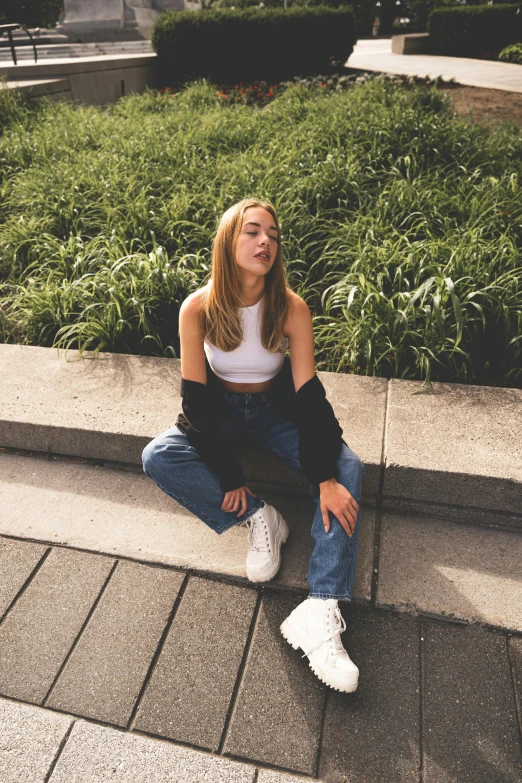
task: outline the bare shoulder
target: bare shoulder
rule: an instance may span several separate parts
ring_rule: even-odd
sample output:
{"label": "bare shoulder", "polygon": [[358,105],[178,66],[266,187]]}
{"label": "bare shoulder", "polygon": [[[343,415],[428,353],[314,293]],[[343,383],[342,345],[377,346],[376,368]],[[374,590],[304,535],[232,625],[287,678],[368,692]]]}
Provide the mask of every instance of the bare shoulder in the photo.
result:
{"label": "bare shoulder", "polygon": [[289,309],[289,313],[295,316],[303,313],[310,312],[310,309],[304,300],[297,294],[289,288],[287,288],[286,291],[288,297]]}
{"label": "bare shoulder", "polygon": [[309,317],[311,317],[309,308],[307,304],[299,295],[287,288],[287,293],[289,305],[288,317],[292,320],[305,320]]}
{"label": "bare shoulder", "polygon": [[302,334],[304,330],[310,330],[312,322],[310,310],[307,304],[299,295],[287,288],[289,307],[283,332],[286,336],[290,337],[291,335]]}
{"label": "bare shoulder", "polygon": [[180,317],[191,322],[199,322],[202,314],[202,303],[208,287],[204,286],[202,288],[198,289],[185,298],[180,309]]}
{"label": "bare shoulder", "polygon": [[202,302],[207,291],[207,286],[203,286],[202,288],[198,289],[187,296],[184,300],[181,307],[184,311],[194,312],[198,312],[201,308]]}

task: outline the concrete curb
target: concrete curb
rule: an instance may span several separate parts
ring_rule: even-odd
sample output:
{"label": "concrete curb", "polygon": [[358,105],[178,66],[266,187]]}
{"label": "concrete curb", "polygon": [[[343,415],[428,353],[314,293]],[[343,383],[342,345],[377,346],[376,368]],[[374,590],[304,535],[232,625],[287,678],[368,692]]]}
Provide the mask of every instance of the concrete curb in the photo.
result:
{"label": "concrete curb", "polygon": [[[367,501],[387,507],[427,511],[440,504],[445,517],[464,522],[480,522],[522,527],[522,390],[435,383],[433,394],[419,382],[319,372],[328,397],[341,424],[346,442],[360,456],[366,468],[363,492]],[[77,351],[61,352],[47,348],[4,344],[0,346],[0,360],[3,370],[0,380],[0,446],[140,465],[142,448],[159,433],[173,426],[181,409],[179,360],[105,353],[80,357]],[[278,488],[309,492],[306,483],[262,452],[243,450],[240,456],[248,480]]]}

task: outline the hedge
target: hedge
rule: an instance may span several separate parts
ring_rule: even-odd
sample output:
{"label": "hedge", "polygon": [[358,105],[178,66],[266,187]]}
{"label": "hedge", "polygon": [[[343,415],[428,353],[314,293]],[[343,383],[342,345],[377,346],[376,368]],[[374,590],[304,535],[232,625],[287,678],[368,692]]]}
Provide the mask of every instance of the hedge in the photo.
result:
{"label": "hedge", "polygon": [[522,40],[522,5],[505,4],[497,5],[468,6],[456,8],[434,9],[430,15],[428,22],[428,31],[430,35],[430,47],[433,54],[477,58],[497,58],[500,51],[507,46]]}
{"label": "hedge", "polygon": [[158,55],[156,80],[163,86],[180,83],[190,78],[205,77],[215,82],[228,83],[249,82],[261,80],[274,81],[301,75],[325,73],[344,64],[353,51],[354,35],[354,20],[352,7],[331,8],[323,6],[283,9],[267,8],[229,9],[190,11],[168,11],[157,18],[152,33],[152,45]]}

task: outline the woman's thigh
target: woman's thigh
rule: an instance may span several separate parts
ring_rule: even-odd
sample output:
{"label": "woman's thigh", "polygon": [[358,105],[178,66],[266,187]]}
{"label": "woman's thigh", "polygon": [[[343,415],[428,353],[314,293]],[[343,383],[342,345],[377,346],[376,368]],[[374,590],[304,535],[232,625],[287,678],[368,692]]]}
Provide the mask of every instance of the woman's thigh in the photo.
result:
{"label": "woman's thigh", "polygon": [[[299,431],[296,423],[281,412],[279,416],[273,417],[273,420],[255,445],[262,450],[270,454],[304,478],[307,479],[300,462],[299,455]],[[364,468],[360,459],[354,451],[343,441],[337,457],[337,480],[346,486],[347,482],[354,485],[354,489],[359,489],[360,481],[364,472]]]}

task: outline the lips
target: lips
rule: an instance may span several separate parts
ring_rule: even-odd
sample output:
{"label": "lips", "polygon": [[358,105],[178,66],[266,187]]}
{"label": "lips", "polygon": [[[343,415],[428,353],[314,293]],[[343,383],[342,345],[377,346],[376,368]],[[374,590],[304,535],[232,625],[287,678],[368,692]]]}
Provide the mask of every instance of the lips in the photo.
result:
{"label": "lips", "polygon": [[271,259],[267,253],[260,253],[256,255],[255,258],[259,258],[261,260],[265,260],[267,261]]}

